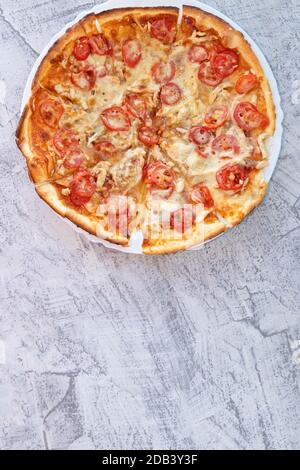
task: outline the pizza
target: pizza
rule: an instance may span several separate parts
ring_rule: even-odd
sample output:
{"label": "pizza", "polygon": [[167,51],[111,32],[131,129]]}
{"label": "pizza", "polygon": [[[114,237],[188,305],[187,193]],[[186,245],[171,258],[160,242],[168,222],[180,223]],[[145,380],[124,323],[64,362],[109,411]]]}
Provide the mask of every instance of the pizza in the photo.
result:
{"label": "pizza", "polygon": [[20,120],[16,135],[17,144],[26,158],[29,174],[39,196],[59,214],[91,234],[121,245],[128,245],[132,234],[138,231],[143,233],[142,252],[152,254],[167,253],[185,249],[210,239],[239,223],[264,197],[267,186],[262,172],[268,164],[267,140],[275,132],[275,109],[268,81],[255,54],[243,35],[221,19],[197,8],[184,5],[180,22],[178,9],[173,7],[116,9],[86,16],[64,34],[51,48],[43,60],[34,78],[30,98]]}

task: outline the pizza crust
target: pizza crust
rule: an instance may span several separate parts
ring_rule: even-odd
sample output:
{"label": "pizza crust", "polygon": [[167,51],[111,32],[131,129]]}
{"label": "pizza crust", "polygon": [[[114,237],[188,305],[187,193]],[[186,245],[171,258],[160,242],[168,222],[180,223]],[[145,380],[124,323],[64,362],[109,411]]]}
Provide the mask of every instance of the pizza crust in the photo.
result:
{"label": "pizza crust", "polygon": [[25,108],[21,117],[16,133],[16,142],[19,148],[26,159],[27,166],[28,172],[30,178],[33,183],[40,183],[46,181],[49,177],[48,171],[48,167],[49,159],[44,155],[38,155],[32,151],[32,148],[30,136],[30,128],[31,124],[30,119],[32,112],[29,103]]}
{"label": "pizza crust", "polygon": [[228,228],[225,224],[215,218],[215,221],[211,223],[204,223],[204,231],[200,235],[194,229],[193,235],[187,239],[179,240],[167,240],[167,244],[165,240],[159,240],[150,244],[144,243],[142,250],[144,254],[168,254],[176,252],[185,250],[193,246],[201,244],[206,241],[215,237],[226,231]]}
{"label": "pizza crust", "polygon": [[261,203],[266,193],[268,186],[267,182],[263,178],[260,171],[256,171],[251,176],[250,180],[247,185],[244,191],[243,191],[238,194],[228,202],[225,201],[223,207],[219,207],[218,210],[219,214],[225,219],[229,227],[232,227],[238,224],[256,207]]}
{"label": "pizza crust", "polygon": [[167,243],[163,240],[159,240],[150,244],[145,243],[143,246],[143,254],[166,254],[184,250],[207,241],[225,232],[229,229],[237,225],[256,207],[261,203],[266,193],[268,185],[263,179],[260,172],[256,172],[252,177],[246,189],[241,194],[236,196],[235,202],[224,206],[224,211],[219,214],[226,223],[226,224],[215,218],[214,223],[204,223],[204,232],[200,235],[194,231],[193,235],[186,240],[172,240]]}
{"label": "pizza crust", "polygon": [[[90,14],[83,18],[75,25],[68,29],[65,34],[54,43],[41,63],[38,69],[32,84],[32,95],[22,114],[16,133],[16,142],[26,159],[30,178],[36,185],[36,191],[41,198],[61,216],[67,218],[79,227],[92,234],[117,244],[128,245],[128,239],[112,234],[103,228],[95,216],[84,214],[69,206],[65,200],[60,197],[55,185],[49,179],[49,158],[43,154],[38,154],[34,151],[30,137],[31,133],[32,99],[52,67],[57,61],[63,51],[72,50],[74,40],[83,35],[99,32],[99,24],[101,29],[114,22],[122,20],[125,16],[139,18],[170,14],[178,17],[179,10],[174,7],[146,7],[144,8],[126,8],[110,10],[97,14]],[[227,23],[216,16],[194,7],[183,5],[183,15],[192,17],[205,28],[212,28],[216,30],[224,43],[230,48],[234,48],[240,51],[250,65],[252,70],[260,77],[260,81],[265,100],[267,112],[270,122],[268,128],[263,131],[266,137],[273,135],[275,130],[276,114],[269,83],[259,62],[251,47],[240,32],[235,30]],[[222,214],[228,225],[218,220],[204,225],[204,241],[208,240],[226,231],[229,227],[237,224],[255,207],[261,202],[266,192],[267,184],[261,179],[261,172],[257,172],[248,189],[241,196],[236,198],[235,205],[227,206]],[[162,240],[151,243],[144,242],[143,253],[148,254],[158,254],[171,253],[189,248],[202,242],[198,233],[194,231],[193,235],[185,240]]]}

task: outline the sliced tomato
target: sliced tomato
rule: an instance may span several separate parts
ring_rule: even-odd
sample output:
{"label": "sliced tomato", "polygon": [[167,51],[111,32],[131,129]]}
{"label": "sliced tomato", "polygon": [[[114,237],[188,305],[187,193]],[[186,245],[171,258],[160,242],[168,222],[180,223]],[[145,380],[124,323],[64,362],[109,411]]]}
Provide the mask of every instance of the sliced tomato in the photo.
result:
{"label": "sliced tomato", "polygon": [[175,75],[176,69],[176,67],[173,61],[167,62],[160,61],[152,66],[151,71],[153,78],[156,83],[167,83],[173,79]]}
{"label": "sliced tomato", "polygon": [[59,128],[61,129],[58,129],[54,136],[53,141],[54,145],[58,152],[62,155],[66,155],[66,153],[71,152],[77,149],[79,142],[78,138],[76,136],[73,132],[69,130],[64,128]]}
{"label": "sliced tomato", "polygon": [[125,131],[129,130],[131,124],[128,115],[125,110],[117,106],[113,106],[102,111],[100,116],[104,125],[111,131]]}
{"label": "sliced tomato", "polygon": [[214,202],[211,194],[209,188],[205,185],[200,183],[193,187],[190,193],[190,200],[192,203],[199,204],[203,204],[203,205],[205,209],[209,209],[213,207],[214,206]]}
{"label": "sliced tomato", "polygon": [[53,99],[48,98],[41,102],[41,103],[39,107],[39,111],[41,116],[43,120],[46,125],[52,128],[56,128],[62,115],[64,111],[64,110],[63,106],[57,100],[53,100]]}
{"label": "sliced tomato", "polygon": [[168,189],[173,186],[173,175],[172,171],[165,163],[158,161],[149,164],[147,168],[147,172],[146,181],[148,184],[153,185],[161,189]]}
{"label": "sliced tomato", "polygon": [[106,55],[111,55],[112,53],[112,48],[110,42],[105,38],[103,34],[99,33],[99,34],[92,35],[89,39],[89,42],[91,50],[94,53],[101,56]]}
{"label": "sliced tomato", "polygon": [[192,207],[185,207],[180,209],[179,209],[171,213],[170,220],[170,228],[175,230],[176,232],[183,233],[191,229],[195,221],[195,215],[193,210]]}
{"label": "sliced tomato", "polygon": [[237,138],[232,135],[228,134],[222,134],[217,137],[216,137],[212,143],[212,149],[218,152],[232,152],[236,154],[240,154],[240,146],[239,146]]}
{"label": "sliced tomato", "polygon": [[96,182],[93,176],[89,172],[89,171],[85,169],[80,169],[73,175],[73,179],[70,185],[71,194],[70,192],[70,198],[73,204],[77,206],[81,206],[88,202],[93,195],[96,189]]}
{"label": "sliced tomato", "polygon": [[91,51],[89,40],[87,36],[83,36],[76,40],[73,50],[73,54],[77,60],[82,61],[87,59]]}
{"label": "sliced tomato", "polygon": [[240,128],[247,132],[251,131],[258,128],[264,129],[269,125],[269,121],[268,117],[259,111],[256,106],[249,102],[240,102],[236,107],[234,111],[234,118]]}
{"label": "sliced tomato", "polygon": [[228,164],[224,166],[217,172],[216,177],[219,188],[223,190],[232,190],[236,191],[242,189],[243,186],[246,179],[246,173],[243,167],[238,164]]}
{"label": "sliced tomato", "polygon": [[223,105],[214,105],[208,112],[205,116],[204,120],[205,122],[210,128],[215,129],[220,127],[226,122],[228,115],[228,110],[227,106]]}
{"label": "sliced tomato", "polygon": [[204,145],[208,143],[211,139],[212,137],[212,133],[211,129],[205,126],[195,126],[190,129],[189,134],[189,139],[195,143],[197,145]]}
{"label": "sliced tomato", "polygon": [[235,87],[235,90],[240,94],[244,94],[249,92],[254,89],[257,85],[258,83],[258,79],[256,75],[251,73],[243,75],[237,80]]}
{"label": "sliced tomato", "polygon": [[213,55],[211,62],[213,68],[217,73],[223,77],[227,77],[233,73],[237,69],[239,65],[239,58],[238,54],[234,51],[230,49],[223,49],[222,51],[217,53]]}
{"label": "sliced tomato", "polygon": [[213,50],[211,52],[211,56],[212,58],[215,54],[223,52],[227,50],[220,41],[216,40],[214,43]]}
{"label": "sliced tomato", "polygon": [[223,79],[223,75],[219,74],[218,71],[213,68],[210,62],[204,62],[200,64],[198,72],[198,79],[205,84],[211,87],[214,87],[221,83]]}
{"label": "sliced tomato", "polygon": [[170,82],[164,85],[163,85],[160,91],[160,98],[162,103],[168,105],[174,105],[180,100],[182,96],[182,92],[178,85],[172,82]]}
{"label": "sliced tomato", "polygon": [[87,91],[93,88],[95,84],[96,80],[96,75],[97,77],[95,70],[92,66],[88,66],[86,67],[85,67],[80,71],[76,73],[74,71],[71,75],[71,80],[74,85],[83,90]]}
{"label": "sliced tomato", "polygon": [[159,141],[159,137],[156,132],[156,128],[149,127],[143,126],[145,127],[141,127],[138,131],[138,138],[144,145],[149,146],[149,147],[158,143]]}
{"label": "sliced tomato", "polygon": [[196,63],[201,63],[209,59],[209,53],[207,49],[203,46],[201,45],[195,44],[190,47],[190,48],[188,52],[188,57],[191,62]]}
{"label": "sliced tomato", "polygon": [[64,159],[63,164],[65,168],[70,169],[79,168],[82,164],[84,160],[84,155],[78,148],[77,152],[76,150],[71,152],[66,155]]}
{"label": "sliced tomato", "polygon": [[124,63],[128,66],[132,68],[136,66],[140,61],[142,56],[142,50],[140,42],[136,39],[128,39],[123,43],[122,48],[122,56]]}
{"label": "sliced tomato", "polygon": [[153,21],[151,25],[150,32],[151,36],[157,39],[165,44],[170,44],[174,41],[176,33],[176,19],[172,16],[165,16]]}
{"label": "sliced tomato", "polygon": [[116,155],[117,150],[115,146],[110,142],[106,140],[97,140],[92,143],[92,144],[95,151],[98,157],[102,160],[107,160],[114,156],[115,153]]}
{"label": "sliced tomato", "polygon": [[140,97],[139,95],[135,94],[130,94],[125,97],[124,102],[125,107],[128,112],[134,117],[140,119],[141,121],[145,121],[146,117],[146,104],[145,100]]}

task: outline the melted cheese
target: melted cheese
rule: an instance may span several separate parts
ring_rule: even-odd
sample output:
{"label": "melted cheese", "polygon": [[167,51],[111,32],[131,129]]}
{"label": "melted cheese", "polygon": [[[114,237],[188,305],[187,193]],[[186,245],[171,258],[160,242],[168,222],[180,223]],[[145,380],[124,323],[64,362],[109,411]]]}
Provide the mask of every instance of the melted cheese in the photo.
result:
{"label": "melted cheese", "polygon": [[258,144],[259,147],[263,157],[266,160],[268,160],[268,154],[267,152],[265,140],[270,137],[270,135],[266,133],[264,133],[260,135],[257,140]]}
{"label": "melted cheese", "polygon": [[149,92],[154,92],[159,90],[159,85],[155,83],[152,77],[151,69],[153,65],[161,61],[167,61],[168,57],[163,49],[154,47],[154,45],[152,41],[141,40],[142,54],[141,60],[139,62],[134,68],[126,67],[126,77],[127,83],[129,88],[135,89],[144,88],[146,87]]}
{"label": "melted cheese", "polygon": [[125,191],[128,191],[137,185],[141,181],[142,177],[142,171],[144,163],[145,150],[141,148],[137,148],[133,150],[130,149],[124,154],[122,159],[117,163],[111,167],[110,167],[109,171],[117,188],[122,189]]}
{"label": "melted cheese", "polygon": [[229,99],[230,95],[226,90],[232,88],[233,84],[229,81],[225,81],[227,82],[223,82],[210,92],[209,97],[209,104],[212,105],[218,98],[222,101],[227,101],[228,103],[228,97]]}
{"label": "melted cheese", "polygon": [[[232,152],[227,154],[223,151],[219,152],[213,150],[210,142],[204,149],[205,153],[209,156],[205,159],[197,152],[196,147],[193,143],[189,142],[188,135],[188,130],[180,136],[173,134],[171,138],[165,140],[162,145],[170,159],[180,166],[184,175],[190,180],[191,184],[204,183],[212,190],[217,189],[216,174],[219,169],[228,163],[233,164],[237,163],[243,165],[246,159],[250,157],[254,148],[254,144],[235,123],[231,123],[226,130],[222,128],[219,133],[225,133],[234,136],[237,140],[241,151],[237,154]],[[222,159],[226,156],[230,157],[227,159]]]}
{"label": "melted cheese", "polygon": [[149,192],[146,200],[146,204],[148,211],[148,217],[147,224],[151,227],[151,232],[160,231],[161,229],[161,224],[169,224],[170,220],[171,214],[177,210],[183,208],[186,201],[183,195],[173,191],[171,195],[168,192],[168,198],[164,197],[161,191],[161,198],[159,192],[154,190]]}

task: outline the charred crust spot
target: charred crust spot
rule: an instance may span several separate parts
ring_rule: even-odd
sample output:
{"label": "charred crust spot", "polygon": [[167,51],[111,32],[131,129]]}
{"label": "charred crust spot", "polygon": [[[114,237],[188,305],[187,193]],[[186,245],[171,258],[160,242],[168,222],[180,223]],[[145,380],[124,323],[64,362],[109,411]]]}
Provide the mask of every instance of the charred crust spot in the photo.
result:
{"label": "charred crust spot", "polygon": [[59,63],[62,62],[63,58],[63,55],[61,54],[56,55],[58,56],[53,57],[50,61],[51,64],[54,65]]}

